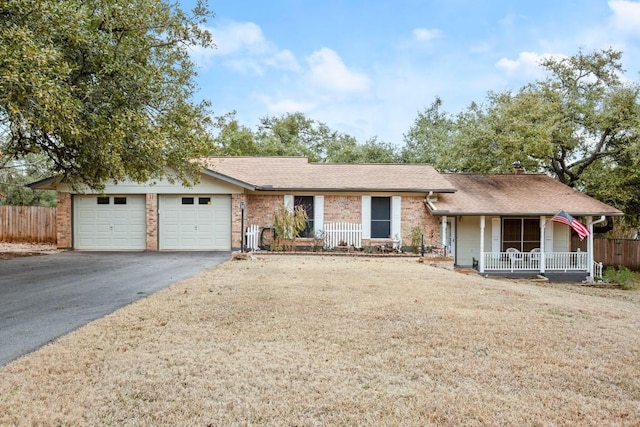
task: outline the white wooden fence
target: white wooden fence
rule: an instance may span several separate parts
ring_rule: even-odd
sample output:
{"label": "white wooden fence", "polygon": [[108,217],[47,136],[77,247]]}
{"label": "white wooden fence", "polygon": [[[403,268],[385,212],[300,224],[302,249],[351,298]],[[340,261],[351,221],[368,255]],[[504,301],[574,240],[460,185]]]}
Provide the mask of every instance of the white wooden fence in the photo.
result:
{"label": "white wooden fence", "polygon": [[340,245],[353,246],[357,248],[362,248],[362,225],[358,223],[350,223],[339,222],[335,223],[324,223],[324,244],[326,248],[331,249]]}
{"label": "white wooden fence", "polygon": [[259,249],[259,239],[260,229],[258,225],[250,225],[246,230],[246,245],[249,250],[255,251]]}

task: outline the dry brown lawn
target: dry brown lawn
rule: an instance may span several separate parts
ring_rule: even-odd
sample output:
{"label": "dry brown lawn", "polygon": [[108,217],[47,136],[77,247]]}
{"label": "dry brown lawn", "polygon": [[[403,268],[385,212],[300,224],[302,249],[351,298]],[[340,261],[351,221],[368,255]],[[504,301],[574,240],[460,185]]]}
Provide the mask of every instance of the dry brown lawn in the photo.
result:
{"label": "dry brown lawn", "polygon": [[415,259],[399,259],[280,256],[248,261],[230,261],[118,311],[0,369],[0,425],[47,425],[192,426],[264,425],[308,426],[325,425],[430,426],[550,426],[640,426],[640,303],[639,292],[487,279],[419,264]]}

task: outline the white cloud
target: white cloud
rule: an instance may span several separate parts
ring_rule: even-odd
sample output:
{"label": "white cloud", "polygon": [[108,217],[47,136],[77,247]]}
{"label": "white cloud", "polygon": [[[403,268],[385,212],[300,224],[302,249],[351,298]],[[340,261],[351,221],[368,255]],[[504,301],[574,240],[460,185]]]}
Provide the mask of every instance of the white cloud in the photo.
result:
{"label": "white cloud", "polygon": [[210,29],[213,39],[218,48],[211,53],[214,55],[219,55],[223,56],[243,51],[247,51],[260,53],[268,49],[264,35],[260,27],[256,24],[252,22],[228,22],[219,27]]}
{"label": "white cloud", "polygon": [[625,0],[612,0],[608,3],[613,13],[611,20],[611,24],[614,31],[627,34],[633,34],[640,35],[640,2],[636,2]]}
{"label": "white cloud", "polygon": [[335,93],[356,93],[368,91],[371,84],[370,79],[364,74],[352,71],[346,66],[338,54],[334,51],[328,48],[323,48],[306,57],[309,68],[307,79],[316,89],[328,91]]}
{"label": "white cloud", "polygon": [[294,54],[289,50],[281,50],[272,55],[264,61],[265,63],[270,66],[280,69],[292,71],[300,71],[300,66],[296,59]]}
{"label": "white cloud", "polygon": [[564,55],[556,54],[541,54],[525,51],[520,53],[516,60],[505,58],[500,59],[496,64],[497,67],[503,69],[509,77],[541,77],[544,73],[540,63],[543,59],[551,57],[560,58],[564,57]]}
{"label": "white cloud", "polygon": [[281,50],[273,43],[267,40],[259,25],[252,22],[243,22],[227,21],[216,27],[207,29],[211,32],[216,48],[204,49],[197,47],[192,49],[194,60],[201,65],[204,66],[217,57],[223,58],[224,64],[235,70],[243,72],[252,72],[258,74],[263,74],[267,68],[273,68],[290,71],[300,71],[300,66],[292,52],[288,50]]}
{"label": "white cloud", "polygon": [[442,32],[438,29],[415,28],[412,32],[413,38],[418,41],[424,42],[433,40],[439,38],[443,36]]}

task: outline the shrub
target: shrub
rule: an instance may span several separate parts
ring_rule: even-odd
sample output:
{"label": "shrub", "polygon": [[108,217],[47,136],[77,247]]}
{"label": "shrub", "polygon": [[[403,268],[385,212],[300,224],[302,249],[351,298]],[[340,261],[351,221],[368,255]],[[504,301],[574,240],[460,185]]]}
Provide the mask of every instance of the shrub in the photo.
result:
{"label": "shrub", "polygon": [[301,206],[297,206],[292,210],[282,203],[273,215],[273,224],[276,234],[276,240],[274,250],[281,250],[283,249],[294,250],[295,246],[295,240],[306,227],[308,217],[306,212]]}
{"label": "shrub", "polygon": [[413,251],[417,253],[419,251],[420,247],[422,244],[423,235],[423,231],[421,227],[417,226],[411,230],[410,239],[411,237],[411,246],[413,247]]}
{"label": "shrub", "polygon": [[606,282],[610,283],[614,283],[618,284],[621,288],[627,290],[636,288],[636,282],[638,278],[636,273],[623,266],[618,266],[617,268],[610,266],[605,271],[603,277]]}

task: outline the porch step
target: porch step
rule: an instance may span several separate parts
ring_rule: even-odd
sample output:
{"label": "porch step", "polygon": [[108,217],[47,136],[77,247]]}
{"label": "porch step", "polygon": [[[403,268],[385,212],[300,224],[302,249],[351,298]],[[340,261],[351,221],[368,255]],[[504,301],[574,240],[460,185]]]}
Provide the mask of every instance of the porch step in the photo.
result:
{"label": "porch step", "polygon": [[495,271],[493,272],[486,272],[485,275],[492,277],[498,277],[520,279],[532,279],[537,281],[539,280],[555,282],[566,282],[577,283],[585,281],[587,277],[586,272],[547,272],[543,275],[533,272],[503,272]]}

